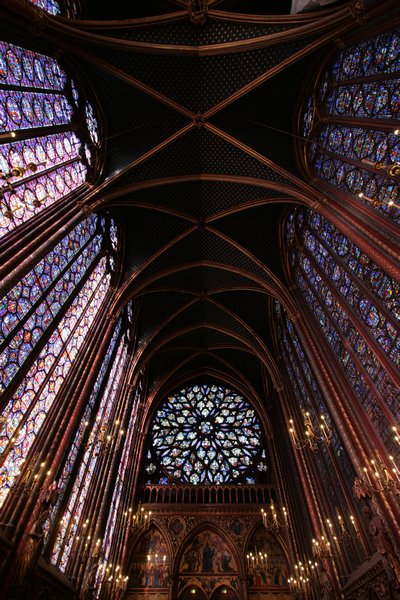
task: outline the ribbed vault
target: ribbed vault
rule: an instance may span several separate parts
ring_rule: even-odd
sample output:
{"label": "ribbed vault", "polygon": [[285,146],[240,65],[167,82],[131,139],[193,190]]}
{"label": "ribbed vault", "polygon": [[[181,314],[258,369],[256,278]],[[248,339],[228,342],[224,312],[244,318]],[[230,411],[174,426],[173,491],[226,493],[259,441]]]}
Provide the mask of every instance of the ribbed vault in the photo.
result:
{"label": "ribbed vault", "polygon": [[[272,347],[272,298],[278,298],[292,314],[296,307],[284,280],[282,261],[282,237],[285,215],[296,203],[311,205],[320,199],[313,188],[303,182],[294,154],[294,119],[307,75],[319,59],[320,49],[330,49],[334,40],[354,27],[347,2],[334,9],[290,17],[288,4],[271,0],[263,15],[249,15],[244,2],[209,1],[206,23],[197,27],[189,18],[186,2],[177,1],[151,2],[136,9],[131,7],[111,22],[94,2],[84,19],[75,25],[58,43],[72,53],[76,52],[74,44],[79,29],[79,61],[97,93],[104,115],[105,181],[88,195],[88,210],[111,209],[125,229],[122,272],[113,311],[117,313],[131,298],[134,302],[137,327],[134,372],[147,368],[150,397],[166,392],[194,377],[210,376],[237,385],[255,399],[266,397],[266,391],[281,385],[279,370]],[[278,16],[279,8],[287,14]]]}

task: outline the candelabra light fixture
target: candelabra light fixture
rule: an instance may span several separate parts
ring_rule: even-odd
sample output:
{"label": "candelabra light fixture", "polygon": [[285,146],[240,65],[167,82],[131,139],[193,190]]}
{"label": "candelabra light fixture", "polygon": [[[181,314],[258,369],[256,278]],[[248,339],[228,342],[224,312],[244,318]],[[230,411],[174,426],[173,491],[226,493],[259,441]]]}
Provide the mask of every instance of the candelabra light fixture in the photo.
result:
{"label": "candelabra light fixture", "polygon": [[360,160],[362,163],[367,164],[375,169],[384,171],[392,177],[400,176],[400,163],[396,162],[389,164],[388,165],[382,162],[369,160],[369,159],[364,158]]}
{"label": "candelabra light fixture", "polygon": [[22,177],[27,171],[34,173],[36,172],[39,166],[46,166],[47,161],[44,161],[36,163],[32,162],[28,162],[25,167],[18,165],[11,168],[9,172],[6,173],[0,170],[0,179],[8,181],[10,179],[15,177],[18,178]]}
{"label": "candelabra light fixture", "polygon": [[[400,503],[400,470],[393,455],[388,455],[384,461],[378,453],[375,458],[371,458],[368,464],[363,467],[361,475],[354,480],[353,489],[358,500],[368,503],[377,494],[390,495]],[[399,431],[397,426],[391,426],[396,444],[400,445],[400,438]]]}
{"label": "candelabra light fixture", "polygon": [[310,560],[305,560],[303,561],[299,561],[294,567],[295,574],[288,578],[289,588],[291,592],[299,593],[300,592],[306,592],[309,588],[313,580],[317,573],[318,563]]}
{"label": "candelabra light fixture", "polygon": [[[114,444],[113,452],[116,452],[120,447],[121,442],[125,432],[122,428],[116,433],[110,433],[110,428],[104,424],[96,430],[93,428],[86,443],[82,445],[88,448],[96,445],[98,448],[98,453],[102,453],[104,454],[110,450]],[[114,424],[118,427],[120,423],[118,419]],[[86,428],[90,423],[86,420],[85,424]]]}
{"label": "candelabra light fixture", "polygon": [[377,459],[372,458],[369,465],[363,468],[363,477],[357,478],[354,483],[354,489],[358,499],[367,498],[371,498],[375,494],[393,494],[400,501],[400,471],[395,462],[394,457],[389,455],[390,467],[378,456]]}
{"label": "candelabra light fixture", "polygon": [[278,532],[279,530],[288,526],[288,514],[286,508],[282,507],[281,509],[277,508],[272,501],[270,506],[267,510],[261,509],[262,518],[264,527],[268,531],[273,531]]}
{"label": "candelabra light fixture", "polygon": [[[139,503],[137,510],[132,515],[130,524],[131,532],[135,534],[142,533],[147,530],[150,526],[151,515],[151,511],[146,511]],[[131,511],[131,509],[128,510]]]}
{"label": "candelabra light fixture", "polygon": [[247,566],[248,568],[255,567],[261,567],[264,569],[268,569],[268,554],[265,552],[257,552],[257,549],[254,554],[251,552],[248,553],[246,557],[247,561]]}
{"label": "candelabra light fixture", "polygon": [[13,209],[5,196],[5,192],[15,192],[15,179],[20,179],[28,172],[35,173],[40,166],[46,166],[47,162],[48,161],[38,162],[39,163],[29,162],[24,166],[18,165],[12,166],[8,172],[0,171],[0,182],[4,181],[4,185],[0,185],[0,200],[4,202],[3,214],[6,218],[11,219],[13,214],[21,208],[21,203],[26,202],[24,203],[32,205],[35,207],[40,207],[43,201],[47,199],[48,195],[41,198],[37,197],[31,201],[28,202],[24,200],[24,196],[18,199],[20,205]]}
{"label": "candelabra light fixture", "polygon": [[319,444],[330,445],[332,436],[332,432],[324,415],[322,413],[317,427],[314,425],[309,412],[303,411],[304,436],[302,439],[295,430],[293,418],[289,420],[290,426],[289,431],[292,442],[296,449],[300,450],[307,447],[314,451],[317,449]]}
{"label": "candelabra light fixture", "polygon": [[98,590],[105,582],[109,586],[114,586],[116,591],[125,590],[129,579],[129,576],[123,574],[121,570],[120,565],[114,565],[110,562],[105,561],[99,565],[97,576],[97,586]]}
{"label": "candelabra light fixture", "polygon": [[[21,475],[21,470],[23,466],[25,469],[21,480],[17,479],[13,487],[19,494],[23,494],[27,496],[31,495],[33,493],[39,496],[42,492],[42,487],[36,488],[37,481],[45,472],[46,463],[44,462],[38,463],[39,454],[36,454],[25,468],[25,459],[21,459],[21,468],[17,471],[17,475]],[[47,470],[46,475],[50,475],[51,470]]]}
{"label": "candelabra light fixture", "polygon": [[250,552],[246,555],[247,563],[247,573],[249,580],[249,585],[253,585],[258,586],[269,581],[270,577],[269,567],[268,560],[268,554],[265,552],[257,551],[257,547],[255,545],[254,549],[254,553]]}

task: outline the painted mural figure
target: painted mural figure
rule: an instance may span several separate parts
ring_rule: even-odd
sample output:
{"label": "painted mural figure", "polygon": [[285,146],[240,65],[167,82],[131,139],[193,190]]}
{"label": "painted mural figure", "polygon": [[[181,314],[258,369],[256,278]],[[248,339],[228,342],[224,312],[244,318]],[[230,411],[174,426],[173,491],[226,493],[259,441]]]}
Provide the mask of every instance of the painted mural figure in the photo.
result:
{"label": "painted mural figure", "polygon": [[221,561],[221,567],[222,571],[228,572],[226,571],[231,571],[232,569],[231,564],[230,566],[231,556],[230,554],[226,549],[223,553]]}
{"label": "painted mural figure", "polygon": [[136,559],[132,566],[130,577],[131,584],[135,587],[148,588],[160,588],[168,586],[169,569],[168,558],[168,549],[164,538],[156,529],[151,529],[141,540],[135,554]]}
{"label": "painted mural figure", "polygon": [[206,572],[212,572],[213,570],[213,563],[214,553],[215,555],[214,549],[210,546],[208,542],[206,542],[206,544],[203,550],[203,571]]}
{"label": "painted mural figure", "polygon": [[185,560],[187,567],[183,570],[190,572],[195,572],[198,570],[200,562],[200,556],[198,550],[193,546],[192,545],[186,553],[185,552],[184,559]]}

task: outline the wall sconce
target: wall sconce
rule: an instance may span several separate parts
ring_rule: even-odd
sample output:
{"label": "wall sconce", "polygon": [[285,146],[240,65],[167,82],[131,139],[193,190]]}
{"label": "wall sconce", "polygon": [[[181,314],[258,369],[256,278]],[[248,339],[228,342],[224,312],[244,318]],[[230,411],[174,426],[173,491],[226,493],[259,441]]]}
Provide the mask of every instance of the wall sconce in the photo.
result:
{"label": "wall sconce", "polygon": [[365,479],[361,477],[357,477],[354,482],[353,487],[355,494],[357,498],[367,500],[372,498],[374,494],[384,494],[393,493],[399,501],[400,499],[400,472],[394,460],[394,456],[388,456],[392,466],[390,470],[379,456],[377,460],[373,459],[370,460],[371,466],[362,468]]}
{"label": "wall sconce", "polygon": [[[111,428],[105,425],[103,425],[94,432],[94,426],[89,436],[88,440],[85,444],[81,444],[86,448],[90,448],[94,445],[99,445],[99,450],[98,452],[103,454],[108,453],[116,440],[116,445],[112,452],[116,452],[120,447],[122,439],[125,433],[121,428],[118,433],[109,434]],[[90,424],[87,420],[85,423],[86,428]],[[119,421],[114,422],[118,427]],[[95,424],[98,422],[97,420]]]}
{"label": "wall sconce", "polygon": [[36,172],[39,166],[46,166],[47,160],[42,162],[36,163],[31,162],[27,163],[25,167],[18,166],[12,167],[10,171],[7,173],[0,171],[0,178],[7,181],[12,178],[15,177],[19,178],[23,176],[27,171],[34,173]]}
{"label": "wall sconce", "polygon": [[[0,200],[3,199],[4,203],[4,208],[2,208],[3,214],[6,218],[11,219],[13,214],[19,210],[22,206],[22,204],[18,207],[12,210],[10,205],[4,200],[4,194],[6,191],[11,192],[16,192],[10,179],[17,178],[21,178],[28,171],[35,173],[39,166],[46,166],[47,161],[36,163],[30,162],[24,167],[18,166],[12,167],[10,171],[6,173],[0,170],[0,180],[5,181],[5,185],[0,188]],[[20,199],[21,203],[29,204],[35,207],[40,207],[45,199],[46,199],[50,196],[47,195],[41,199],[35,198],[32,202],[26,203],[21,197]]]}

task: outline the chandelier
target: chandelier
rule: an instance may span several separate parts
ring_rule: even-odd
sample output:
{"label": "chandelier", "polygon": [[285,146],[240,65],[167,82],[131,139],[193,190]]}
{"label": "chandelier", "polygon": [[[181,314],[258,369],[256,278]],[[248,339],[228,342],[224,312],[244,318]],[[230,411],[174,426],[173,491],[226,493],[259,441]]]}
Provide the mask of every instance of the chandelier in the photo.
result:
{"label": "chandelier", "polygon": [[288,526],[288,514],[286,508],[282,507],[279,515],[277,509],[271,500],[271,504],[268,510],[261,509],[262,518],[264,527],[268,531],[273,531],[278,532],[279,530]]}
{"label": "chandelier", "polygon": [[133,512],[130,522],[130,526],[131,532],[135,535],[142,533],[147,530],[150,526],[151,515],[151,511],[147,511],[139,504],[136,511],[134,512],[129,509],[129,512]]}
{"label": "chandelier", "polygon": [[314,426],[309,412],[303,411],[304,438],[301,438],[297,433],[294,427],[294,423],[293,419],[289,419],[290,426],[289,431],[292,442],[296,449],[300,450],[307,447],[314,451],[317,450],[319,444],[330,445],[332,436],[332,432],[324,415],[322,413],[317,427]]}
{"label": "chandelier", "polygon": [[[3,214],[7,219],[11,219],[13,214],[17,209],[12,210],[10,204],[4,197],[5,192],[15,192],[14,184],[18,182],[14,181],[20,179],[26,174],[35,173],[39,166],[46,166],[47,162],[48,161],[38,162],[39,163],[28,162],[25,167],[18,165],[12,166],[8,172],[0,171],[0,208],[3,212]],[[46,196],[40,199],[36,197],[31,203],[34,207],[40,207],[42,203],[48,196]],[[3,200],[4,206],[1,204]],[[28,205],[29,203],[24,201]]]}

